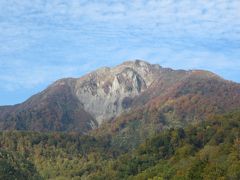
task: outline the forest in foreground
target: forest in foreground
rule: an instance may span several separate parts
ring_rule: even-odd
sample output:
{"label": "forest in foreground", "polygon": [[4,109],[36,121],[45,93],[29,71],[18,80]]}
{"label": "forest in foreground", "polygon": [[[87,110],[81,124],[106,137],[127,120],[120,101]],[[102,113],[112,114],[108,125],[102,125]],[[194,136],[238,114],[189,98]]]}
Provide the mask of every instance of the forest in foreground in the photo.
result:
{"label": "forest in foreground", "polygon": [[[138,180],[145,179],[227,179],[240,179],[240,112],[233,112],[223,115],[219,115],[213,116],[199,123],[182,128],[169,128],[157,133],[146,139],[135,148],[127,150],[113,143],[112,136],[106,135],[104,136],[96,134],[93,136],[76,133],[63,133],[53,132],[49,133],[31,132],[0,132],[0,179],[9,180],[15,179],[20,180],[38,180],[48,179],[55,180],[63,180],[70,179],[74,180],[81,179],[134,179]],[[131,141],[126,141],[125,143],[134,143]]]}

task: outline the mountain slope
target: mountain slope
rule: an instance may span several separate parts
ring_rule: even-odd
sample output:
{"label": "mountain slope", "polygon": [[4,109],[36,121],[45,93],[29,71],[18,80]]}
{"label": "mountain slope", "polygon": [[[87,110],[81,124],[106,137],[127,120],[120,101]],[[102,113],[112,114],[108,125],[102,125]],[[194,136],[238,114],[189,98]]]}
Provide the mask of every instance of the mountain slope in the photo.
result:
{"label": "mountain slope", "polygon": [[[154,93],[144,92],[151,94],[156,93],[158,95],[150,99],[144,106],[140,106],[131,110],[131,111],[122,114],[110,122],[102,124],[102,127],[92,132],[93,135],[104,136],[108,135],[112,137],[112,144],[116,145],[118,148],[126,150],[135,148],[146,139],[165,129],[168,129],[172,127],[183,127],[191,123],[198,123],[216,114],[221,114],[239,109],[240,99],[240,89],[239,84],[224,80],[211,73],[202,71],[194,71],[187,77],[169,87],[166,91],[162,91],[160,83],[156,83],[156,86],[150,90]],[[143,94],[142,96],[138,98],[143,98]]]}
{"label": "mountain slope", "polygon": [[6,130],[22,130],[45,131],[53,131],[58,130],[62,131],[71,130],[79,130],[80,128],[84,132],[90,130],[94,126],[96,126],[96,122],[90,114],[83,109],[81,104],[72,92],[71,85],[74,81],[73,79],[64,79],[57,82],[44,91],[32,97],[24,103],[10,107],[3,107],[3,110],[0,109],[0,118],[1,120],[0,125],[1,129]]}
{"label": "mountain slope", "polygon": [[199,120],[214,113],[223,113],[238,108],[240,104],[240,84],[227,81],[210,72],[197,70],[192,71],[174,70],[167,68],[163,68],[158,65],[153,65],[143,61],[138,60],[134,61],[129,61],[112,68],[102,68],[86,75],[80,78],[68,78],[57,81],[42,92],[32,97],[23,103],[13,106],[0,107],[0,130],[11,130],[15,129],[20,130],[47,131],[79,131],[85,133],[107,122],[111,122],[111,129],[122,129],[125,122],[132,120],[137,121],[146,125],[152,124],[159,129],[163,128],[166,125],[182,125],[190,121]]}

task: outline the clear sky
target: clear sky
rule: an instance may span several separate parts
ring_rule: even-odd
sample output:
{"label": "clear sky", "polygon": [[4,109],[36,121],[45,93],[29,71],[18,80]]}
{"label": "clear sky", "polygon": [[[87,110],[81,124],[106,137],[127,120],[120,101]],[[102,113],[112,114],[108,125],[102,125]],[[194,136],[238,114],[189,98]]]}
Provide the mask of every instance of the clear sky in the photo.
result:
{"label": "clear sky", "polygon": [[204,69],[212,71],[227,79],[240,82],[240,0],[138,0],[12,0],[0,0],[0,105],[20,103],[35,93],[42,90],[55,80],[65,77],[78,77],[101,66],[114,66],[126,60],[141,59],[175,69]]}

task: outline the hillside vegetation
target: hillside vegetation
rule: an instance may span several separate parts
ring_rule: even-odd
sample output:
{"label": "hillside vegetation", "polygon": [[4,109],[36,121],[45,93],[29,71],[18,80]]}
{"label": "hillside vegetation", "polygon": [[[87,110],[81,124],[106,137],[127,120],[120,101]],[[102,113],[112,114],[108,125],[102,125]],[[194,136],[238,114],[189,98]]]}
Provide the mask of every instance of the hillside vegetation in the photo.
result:
{"label": "hillside vegetation", "polygon": [[150,136],[146,136],[143,143],[139,143],[126,136],[125,142],[121,142],[130,148],[125,148],[114,143],[116,137],[106,134],[105,136],[100,133],[93,136],[83,135],[76,133],[49,133],[27,132],[0,132],[0,179],[50,179],[55,180],[74,179],[181,179],[240,179],[240,112],[234,112],[229,114],[214,116],[207,119],[194,125],[189,125],[184,128],[166,128],[160,132],[155,132]]}

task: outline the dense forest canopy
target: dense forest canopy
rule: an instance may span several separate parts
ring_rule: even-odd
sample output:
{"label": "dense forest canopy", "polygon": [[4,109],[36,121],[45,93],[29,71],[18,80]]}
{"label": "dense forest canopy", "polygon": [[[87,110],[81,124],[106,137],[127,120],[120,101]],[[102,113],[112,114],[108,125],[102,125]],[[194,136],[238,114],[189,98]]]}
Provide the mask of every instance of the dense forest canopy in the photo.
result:
{"label": "dense forest canopy", "polygon": [[[62,133],[54,132],[50,133],[30,132],[0,132],[0,179],[53,179],[57,180],[66,179],[236,179],[240,179],[240,112],[234,112],[224,115],[218,115],[194,125],[189,125],[184,128],[171,128],[158,132],[146,139],[135,148],[127,150],[113,143],[112,136],[106,135],[83,135],[76,133]],[[133,143],[127,139],[125,145]]]}

